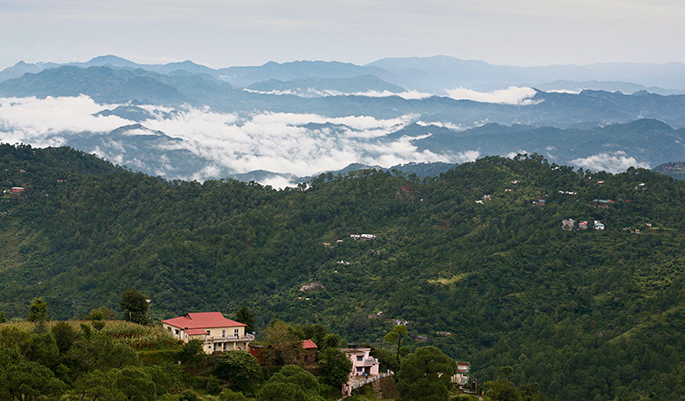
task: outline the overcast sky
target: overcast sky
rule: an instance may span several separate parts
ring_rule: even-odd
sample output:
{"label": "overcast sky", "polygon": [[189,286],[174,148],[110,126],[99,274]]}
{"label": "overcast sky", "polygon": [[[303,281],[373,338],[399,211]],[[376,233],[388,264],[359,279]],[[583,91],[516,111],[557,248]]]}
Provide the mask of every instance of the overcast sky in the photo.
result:
{"label": "overcast sky", "polygon": [[0,0],[0,70],[22,60],[27,62],[50,61],[60,62],[85,61],[99,55],[114,54],[139,63],[162,63],[189,59],[215,68],[242,65],[260,65],[268,61],[331,60],[364,64],[387,57],[447,55],[463,59],[479,59],[495,64],[520,65],[583,64],[601,62],[685,62],[682,42],[685,37],[685,0],[315,0]]}

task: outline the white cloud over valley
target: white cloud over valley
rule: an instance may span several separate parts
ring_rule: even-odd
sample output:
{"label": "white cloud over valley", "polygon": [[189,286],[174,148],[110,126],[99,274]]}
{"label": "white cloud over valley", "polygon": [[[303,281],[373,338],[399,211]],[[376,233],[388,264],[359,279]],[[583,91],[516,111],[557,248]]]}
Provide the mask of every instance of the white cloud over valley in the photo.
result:
{"label": "white cloud over valley", "polygon": [[479,92],[474,90],[463,88],[459,88],[446,91],[450,97],[456,100],[470,100],[478,102],[515,105],[532,105],[540,102],[531,99],[537,94],[535,89],[527,87],[518,87],[512,86],[506,89],[503,89],[490,92]]}
{"label": "white cloud over valley", "polygon": [[[457,162],[474,159],[479,155],[467,152],[458,155],[438,154],[427,150],[419,151],[409,138],[389,140],[384,137],[416,121],[417,117],[409,115],[397,118],[381,119],[365,116],[326,117],[314,114],[304,114],[257,112],[247,116],[216,112],[206,108],[188,108],[177,110],[148,105],[142,107],[154,116],[139,123],[145,128],[131,128],[114,137],[104,135],[120,127],[138,123],[118,116],[96,116],[100,111],[116,109],[117,104],[99,105],[86,95],[77,97],[0,99],[0,141],[7,143],[24,143],[39,147],[65,145],[77,139],[79,144],[90,143],[89,148],[83,150],[119,164],[172,178],[198,179],[217,178],[218,174],[237,173],[262,170],[306,176],[343,168],[355,162],[386,167],[411,162]],[[196,168],[192,176],[174,177],[177,168],[170,153],[187,151],[204,161],[204,165]],[[85,132],[95,133],[90,139]],[[134,152],[142,152],[150,157],[142,156]],[[146,150],[143,146],[154,147]]]}

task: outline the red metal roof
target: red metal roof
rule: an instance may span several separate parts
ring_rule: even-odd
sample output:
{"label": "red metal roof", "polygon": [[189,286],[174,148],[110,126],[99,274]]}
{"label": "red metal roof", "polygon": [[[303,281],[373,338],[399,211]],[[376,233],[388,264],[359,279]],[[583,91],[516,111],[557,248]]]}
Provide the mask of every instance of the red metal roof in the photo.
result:
{"label": "red metal roof", "polygon": [[302,345],[303,349],[318,349],[317,345],[310,339],[309,339],[302,341]]}
{"label": "red metal roof", "polygon": [[187,329],[219,328],[220,327],[243,327],[247,325],[245,324],[225,318],[221,312],[202,312],[198,313],[189,313],[184,316],[165,320],[161,322],[181,329],[189,328]]}
{"label": "red metal roof", "polygon": [[188,335],[207,335],[210,333],[203,329],[191,329],[189,328],[187,332]]}

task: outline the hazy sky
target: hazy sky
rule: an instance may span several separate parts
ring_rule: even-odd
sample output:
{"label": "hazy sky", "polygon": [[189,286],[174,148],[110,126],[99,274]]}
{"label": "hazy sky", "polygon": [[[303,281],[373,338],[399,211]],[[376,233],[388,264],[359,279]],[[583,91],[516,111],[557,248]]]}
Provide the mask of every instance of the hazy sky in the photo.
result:
{"label": "hazy sky", "polygon": [[495,64],[523,65],[584,64],[599,62],[685,62],[682,42],[685,38],[685,1],[679,0],[287,0],[0,0],[0,70],[21,61],[84,61],[99,55],[114,54],[142,64],[189,60],[215,67],[262,64],[268,61],[333,60],[363,64],[387,57],[447,55],[465,59],[480,59]]}

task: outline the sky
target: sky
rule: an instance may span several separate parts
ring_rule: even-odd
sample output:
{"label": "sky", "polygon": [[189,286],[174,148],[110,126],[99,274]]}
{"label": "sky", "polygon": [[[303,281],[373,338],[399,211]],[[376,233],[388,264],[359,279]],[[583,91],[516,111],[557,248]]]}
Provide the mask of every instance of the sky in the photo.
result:
{"label": "sky", "polygon": [[466,59],[478,59],[494,64],[530,66],[560,64],[589,64],[601,62],[685,62],[681,42],[685,35],[685,2],[679,0],[296,0],[0,0],[0,70],[19,62],[62,62],[85,61],[100,55],[112,54],[140,63],[160,63],[189,60],[215,68],[244,65],[260,65],[269,61],[320,60],[349,62],[362,65],[382,58],[445,55]]}

